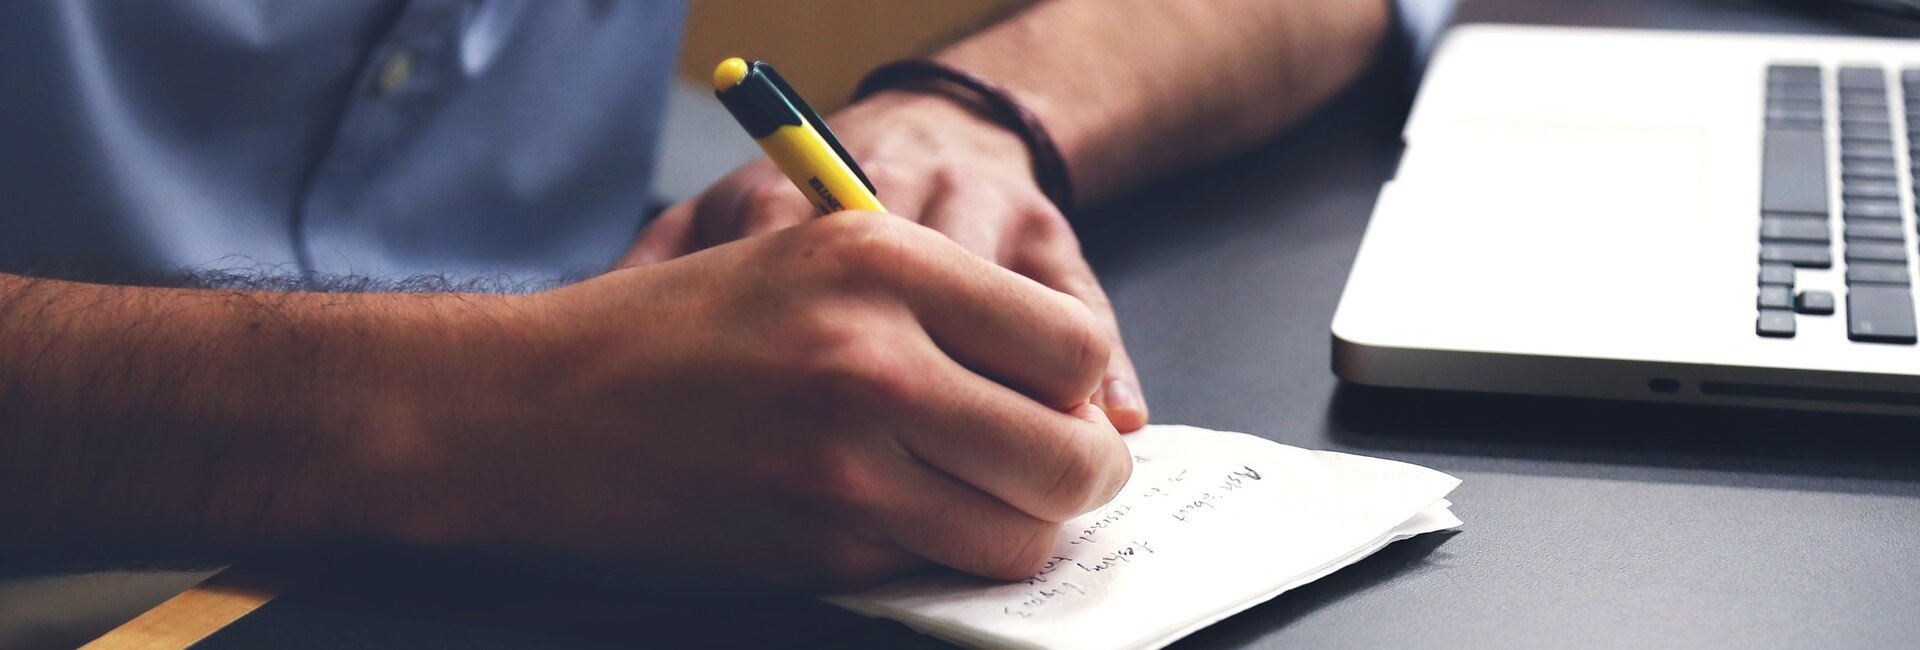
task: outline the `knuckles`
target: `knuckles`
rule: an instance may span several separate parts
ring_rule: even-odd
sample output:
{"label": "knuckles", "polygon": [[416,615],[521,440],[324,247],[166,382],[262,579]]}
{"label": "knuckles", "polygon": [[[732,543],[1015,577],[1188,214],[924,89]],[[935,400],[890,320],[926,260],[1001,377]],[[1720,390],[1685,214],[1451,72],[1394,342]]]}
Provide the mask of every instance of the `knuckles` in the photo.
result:
{"label": "knuckles", "polygon": [[1047,490],[1047,511],[1035,514],[1049,521],[1062,522],[1102,505],[1116,493],[1131,474],[1131,459],[1117,433],[1105,435],[1076,432],[1062,438],[1060,452],[1055,455],[1054,471]]}
{"label": "knuckles", "polygon": [[880,500],[893,492],[876,466],[878,462],[875,451],[863,448],[853,441],[842,439],[821,440],[804,454],[794,477],[796,493],[805,495],[815,506],[843,521],[858,521],[870,518],[885,505]]}
{"label": "knuckles", "polygon": [[921,394],[919,388],[926,374],[916,369],[910,354],[898,346],[890,343],[891,338],[883,333],[854,333],[851,327],[842,326],[833,332],[824,334],[806,352],[800,362],[802,377],[815,399],[824,404],[850,404],[870,411],[887,405],[915,402]]}
{"label": "knuckles", "polygon": [[882,194],[897,193],[905,189],[912,183],[921,182],[922,176],[909,172],[906,167],[882,161],[877,160],[862,166],[862,171],[873,185],[876,192]]}
{"label": "knuckles", "polygon": [[795,201],[805,202],[805,197],[800,195],[796,189],[780,183],[770,180],[756,184],[747,190],[741,200],[741,208],[750,213],[777,211],[791,208]]}
{"label": "knuckles", "polygon": [[912,241],[921,234],[913,231],[914,226],[904,220],[877,213],[843,212],[813,220],[797,235],[795,243],[802,249],[804,259],[824,261],[823,267],[838,271],[834,279],[850,282],[866,282],[893,277],[917,260]]}
{"label": "knuckles", "polygon": [[986,566],[993,567],[993,577],[1009,580],[1019,580],[1034,576],[1052,556],[1055,541],[1060,527],[1052,523],[1036,522],[1015,529],[1009,535],[1003,548],[989,549],[995,553]]}
{"label": "knuckles", "polygon": [[935,190],[941,192],[951,192],[968,188],[976,188],[986,185],[982,175],[966,168],[954,166],[942,166],[929,172],[924,180]]}
{"label": "knuckles", "polygon": [[813,209],[799,193],[787,183],[764,182],[749,190],[743,199],[739,220],[741,236],[750,236],[802,223]]}
{"label": "knuckles", "polygon": [[[1078,387],[1075,395],[1068,396],[1070,402],[1082,401],[1088,397],[1104,378],[1112,352],[1113,341],[1091,308],[1080,300],[1061,293],[1058,298],[1062,305],[1062,312],[1071,326],[1065,328],[1068,348],[1076,351],[1076,361],[1071,369],[1073,381],[1072,385]],[[1078,394],[1082,388],[1085,394]]]}
{"label": "knuckles", "polygon": [[1038,199],[1019,211],[1021,217],[1021,234],[1023,239],[1039,245],[1043,248],[1068,248],[1078,255],[1078,239],[1069,220],[1059,209],[1044,199]]}
{"label": "knuckles", "polygon": [[911,273],[916,257],[906,239],[915,235],[905,229],[918,227],[884,215],[843,213],[815,220],[797,230],[790,240],[796,254],[786,256],[794,267],[774,273],[786,287],[809,287],[787,292],[775,300],[791,300],[783,310],[780,350],[807,397],[817,403],[855,406],[866,410],[916,399],[927,377],[924,338],[905,306],[884,296],[900,287],[899,274]]}

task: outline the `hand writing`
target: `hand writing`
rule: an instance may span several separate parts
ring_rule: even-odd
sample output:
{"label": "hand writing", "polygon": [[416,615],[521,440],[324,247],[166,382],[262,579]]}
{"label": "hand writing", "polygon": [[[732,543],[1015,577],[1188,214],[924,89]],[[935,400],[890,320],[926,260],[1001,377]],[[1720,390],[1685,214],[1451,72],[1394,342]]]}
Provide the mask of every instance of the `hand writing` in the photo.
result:
{"label": "hand writing", "polygon": [[[501,324],[513,345],[473,353],[502,369],[449,378],[448,402],[467,406],[448,438],[431,438],[414,457],[431,466],[405,475],[431,478],[395,492],[419,497],[390,504],[403,538],[431,545],[473,542],[544,550],[647,570],[721,571],[810,588],[843,589],[869,584],[929,561],[997,579],[1022,579],[1041,567],[1058,537],[1059,523],[1105,503],[1125,483],[1132,466],[1122,438],[1090,397],[1108,365],[1108,331],[1081,302],[974,256],[932,230],[886,214],[846,212],[646,267],[625,269],[523,301]],[[516,388],[463,396],[456,387],[475,384]]]}
{"label": "hand writing", "polygon": [[[1123,346],[1113,308],[1083,256],[1071,226],[1034,183],[1025,146],[1012,133],[977,116],[950,100],[925,94],[887,92],[876,95],[834,116],[833,127],[877,188],[880,199],[892,212],[941,232],[976,255],[1079,299],[1091,309],[1113,352],[1095,399],[1121,431],[1133,431],[1146,424],[1148,415],[1135,370]],[[650,226],[622,264],[641,265],[656,263],[730,241],[797,225],[817,216],[809,203],[771,163],[763,160],[737,170],[697,198],[670,208]]]}

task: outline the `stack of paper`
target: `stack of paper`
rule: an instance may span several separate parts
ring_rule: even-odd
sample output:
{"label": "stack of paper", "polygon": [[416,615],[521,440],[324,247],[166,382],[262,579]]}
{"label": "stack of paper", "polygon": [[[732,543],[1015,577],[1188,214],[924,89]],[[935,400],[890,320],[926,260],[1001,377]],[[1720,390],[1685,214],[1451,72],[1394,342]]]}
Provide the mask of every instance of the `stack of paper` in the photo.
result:
{"label": "stack of paper", "polygon": [[1159,648],[1202,628],[1353,563],[1394,541],[1461,525],[1444,498],[1460,481],[1440,472],[1400,462],[1290,447],[1249,435],[1162,424],[1126,436],[1136,462],[1131,480],[1111,504],[1066,523],[1051,561],[1035,576],[1023,582],[997,583],[952,573],[921,576],[829,601],[859,613],[898,620],[918,630],[968,646],[991,648]]}

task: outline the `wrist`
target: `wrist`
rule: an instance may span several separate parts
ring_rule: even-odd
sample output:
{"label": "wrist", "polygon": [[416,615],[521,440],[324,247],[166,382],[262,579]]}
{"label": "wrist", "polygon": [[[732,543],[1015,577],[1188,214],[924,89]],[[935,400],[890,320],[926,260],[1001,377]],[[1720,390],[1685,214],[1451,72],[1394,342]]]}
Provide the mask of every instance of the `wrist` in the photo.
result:
{"label": "wrist", "polygon": [[1009,128],[985,116],[977,106],[954,94],[926,88],[904,87],[874,93],[836,114],[832,122],[858,160],[873,160],[878,165],[899,165],[931,167],[960,164],[976,170],[992,170],[1010,179],[1018,179],[1037,188],[1028,149],[1019,136]]}
{"label": "wrist", "polygon": [[533,432],[529,385],[539,383],[536,360],[541,338],[535,296],[438,294],[389,296],[394,299],[352,326],[368,333],[361,355],[366,362],[344,373],[354,385],[342,393],[340,416],[324,418],[335,455],[311,468],[316,489],[336,500],[327,506],[337,517],[328,521],[341,536],[431,546],[465,542],[478,535],[475,522],[485,517],[475,505],[484,501],[485,473],[468,456],[502,432]]}
{"label": "wrist", "polygon": [[1066,156],[1047,125],[1019,94],[987,77],[948,61],[932,59],[905,59],[883,65],[868,73],[855,90],[856,99],[891,89],[937,91],[969,108],[974,115],[999,125],[1018,138],[1028,154],[1032,179],[1042,194],[1062,213],[1073,213],[1076,202],[1075,184],[1068,169]]}

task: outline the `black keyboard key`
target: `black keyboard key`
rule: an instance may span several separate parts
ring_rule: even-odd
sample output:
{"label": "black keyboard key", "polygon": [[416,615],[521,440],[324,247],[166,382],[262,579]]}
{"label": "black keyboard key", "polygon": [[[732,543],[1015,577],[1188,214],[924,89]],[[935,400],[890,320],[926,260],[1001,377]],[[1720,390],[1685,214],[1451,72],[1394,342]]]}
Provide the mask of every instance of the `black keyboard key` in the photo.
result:
{"label": "black keyboard key", "polygon": [[1843,119],[1841,123],[1841,131],[1843,136],[1881,134],[1890,135],[1893,131],[1891,122],[1885,119],[1872,119],[1862,118],[1860,119]]}
{"label": "black keyboard key", "polygon": [[1877,181],[1886,182],[1898,180],[1897,165],[1886,162],[1875,162],[1855,161],[1843,165],[1842,171],[1843,181],[1850,183],[1862,181]]}
{"label": "black keyboard key", "polygon": [[1756,326],[1756,332],[1759,336],[1774,338],[1792,338],[1795,334],[1795,324],[1793,312],[1787,310],[1765,309],[1759,311]]}
{"label": "black keyboard key", "polygon": [[1767,125],[1769,129],[1802,130],[1818,130],[1822,128],[1824,116],[1821,112],[1815,111],[1776,109],[1768,109],[1766,113]]}
{"label": "black keyboard key", "polygon": [[1841,151],[1843,160],[1849,162],[1873,162],[1877,161],[1891,163],[1895,160],[1893,147],[1891,143],[1856,143],[1848,146],[1843,146]]}
{"label": "black keyboard key", "polygon": [[1768,65],[1767,72],[1769,80],[1784,81],[1790,80],[1817,83],[1821,81],[1821,68],[1816,65],[1780,63]]}
{"label": "black keyboard key", "polygon": [[1817,99],[1822,96],[1822,85],[1819,79],[1772,78],[1768,80],[1766,84],[1769,98],[1779,96],[1795,98],[1808,98]]}
{"label": "black keyboard key", "polygon": [[1803,268],[1831,268],[1832,258],[1830,247],[1826,245],[1799,243],[1762,243],[1759,261],[1784,263]]}
{"label": "black keyboard key", "polygon": [[1841,104],[1843,110],[1851,106],[1871,106],[1878,105],[1884,107],[1887,102],[1885,88],[1862,88],[1842,88],[1839,95]]}
{"label": "black keyboard key", "polygon": [[1859,131],[1861,132],[1844,133],[1841,140],[1843,149],[1857,147],[1877,146],[1882,145],[1890,147],[1894,140],[1890,131]]}
{"label": "black keyboard key", "polygon": [[1792,111],[1806,111],[1818,113],[1823,111],[1824,102],[1818,97],[1812,98],[1780,98],[1769,101],[1767,105],[1769,109]]}
{"label": "black keyboard key", "polygon": [[1904,230],[1898,221],[1852,221],[1845,225],[1844,234],[1848,241],[1861,240],[1881,240],[1897,242],[1904,242],[1905,238]]}
{"label": "black keyboard key", "polygon": [[1775,285],[1764,285],[1759,288],[1756,303],[1759,309],[1791,309],[1793,305],[1793,297],[1792,290],[1786,287]]}
{"label": "black keyboard key", "polygon": [[1843,197],[1850,200],[1859,199],[1883,199],[1897,201],[1900,194],[1900,188],[1898,184],[1887,182],[1856,182],[1852,183],[1845,183],[1842,187]]}
{"label": "black keyboard key", "polygon": [[1768,129],[1765,136],[1762,187],[1762,209],[1768,211],[1812,214],[1824,217],[1828,214],[1827,174],[1824,132]]}
{"label": "black keyboard key", "polygon": [[[1840,106],[1838,113],[1843,121],[1890,121],[1890,111],[1884,103],[1845,103]],[[1791,109],[1797,112],[1805,109]]]}
{"label": "black keyboard key", "polygon": [[1848,263],[1846,270],[1846,281],[1849,286],[1864,284],[1909,285],[1910,281],[1906,265],[1902,264],[1876,263],[1863,263]]}
{"label": "black keyboard key", "polygon": [[1787,100],[1817,101],[1823,98],[1822,86],[1817,83],[1787,82],[1768,83],[1766,96],[1769,103],[1776,101]]}
{"label": "black keyboard key", "polygon": [[1836,304],[1833,294],[1827,291],[1802,291],[1796,297],[1794,304],[1794,310],[1800,314],[1821,315],[1830,315],[1834,313]]}
{"label": "black keyboard key", "polygon": [[1818,84],[1822,83],[1822,71],[1819,66],[1811,64],[1804,65],[1794,64],[1776,64],[1768,67],[1766,80],[1770,83],[1807,83]]}
{"label": "black keyboard key", "polygon": [[1824,244],[1830,241],[1830,231],[1828,221],[1824,219],[1799,217],[1768,217],[1762,219],[1761,236],[1762,241],[1790,241],[1811,242]]}
{"label": "black keyboard key", "polygon": [[1792,287],[1795,282],[1795,271],[1793,266],[1785,264],[1769,263],[1760,265],[1758,281],[1762,285],[1777,285]]}
{"label": "black keyboard key", "polygon": [[1837,71],[1836,76],[1839,85],[1856,87],[1866,86],[1885,87],[1885,69],[1875,66],[1844,66]]}
{"label": "black keyboard key", "polygon": [[1903,287],[1879,286],[1857,286],[1848,290],[1848,337],[1856,341],[1913,344],[1916,340],[1916,327],[1913,301],[1910,289]]}
{"label": "black keyboard key", "polygon": [[1897,170],[1897,166],[1883,162],[1858,162],[1849,164],[1842,170],[1842,182],[1847,184],[1864,183],[1897,183],[1899,178]]}
{"label": "black keyboard key", "polygon": [[1897,201],[1879,200],[1852,200],[1845,202],[1843,210],[1844,218],[1848,220],[1865,219],[1901,219],[1900,205]]}
{"label": "black keyboard key", "polygon": [[1904,263],[1907,259],[1904,244],[1869,241],[1857,241],[1849,240],[1845,248],[1845,257],[1848,262],[1895,262]]}
{"label": "black keyboard key", "polygon": [[1800,113],[1812,113],[1824,116],[1826,112],[1826,102],[1823,95],[1816,94],[1808,96],[1792,95],[1772,97],[1768,98],[1764,105],[1767,110],[1774,111]]}

